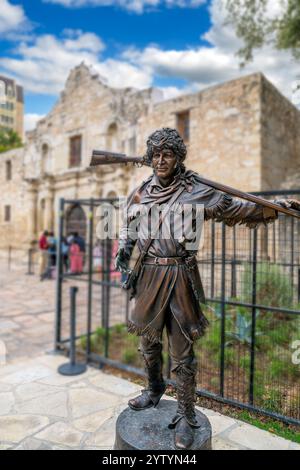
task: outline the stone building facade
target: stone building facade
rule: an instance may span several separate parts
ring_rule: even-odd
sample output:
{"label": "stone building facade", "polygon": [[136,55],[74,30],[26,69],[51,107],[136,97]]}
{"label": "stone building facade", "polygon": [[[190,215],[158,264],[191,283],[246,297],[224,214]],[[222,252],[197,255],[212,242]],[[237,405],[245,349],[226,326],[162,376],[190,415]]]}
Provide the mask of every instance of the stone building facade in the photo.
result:
{"label": "stone building facade", "polygon": [[82,63],[71,71],[58,101],[49,114],[39,122],[34,130],[27,133],[24,148],[0,154],[0,180],[3,191],[0,210],[0,248],[31,246],[43,229],[57,230],[57,211],[59,198],[72,199],[124,195],[151,173],[149,167],[137,168],[130,165],[110,165],[90,169],[89,164],[92,150],[97,148],[124,152],[130,155],[143,155],[145,151],[145,141],[150,133],[160,127],[177,127],[188,145],[187,167],[217,181],[248,191],[276,189],[300,166],[300,137],[299,133],[300,113],[260,72],[206,89],[200,92],[164,101],[159,90],[152,88],[139,91],[131,88],[117,89],[110,88],[101,78]]}

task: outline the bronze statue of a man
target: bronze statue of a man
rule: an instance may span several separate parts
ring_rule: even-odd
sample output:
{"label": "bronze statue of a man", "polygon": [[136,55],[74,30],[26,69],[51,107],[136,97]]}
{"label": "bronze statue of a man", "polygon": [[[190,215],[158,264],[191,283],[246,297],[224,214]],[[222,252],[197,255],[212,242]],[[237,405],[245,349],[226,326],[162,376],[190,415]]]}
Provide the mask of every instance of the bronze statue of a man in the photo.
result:
{"label": "bronze statue of a man", "polygon": [[[188,449],[193,443],[194,431],[198,426],[195,411],[195,393],[197,365],[193,349],[193,342],[204,334],[208,322],[201,309],[200,303],[205,301],[202,285],[195,256],[198,251],[186,249],[186,239],[177,239],[172,236],[168,239],[160,238],[153,239],[143,260],[143,265],[136,283],[136,303],[128,324],[128,330],[141,336],[140,350],[143,356],[148,377],[148,388],[139,396],[129,401],[129,406],[136,411],[157,405],[166,388],[162,373],[162,331],[166,328],[173,372],[176,377],[178,408],[169,427],[175,429],[174,443],[177,449]],[[277,211],[253,203],[240,201],[201,183],[198,173],[185,169],[184,162],[187,151],[183,140],[175,129],[164,128],[154,132],[148,139],[146,159],[150,162],[153,168],[153,174],[130,194],[128,201],[128,216],[122,231],[123,235],[120,239],[120,244],[116,259],[116,268],[123,272],[127,272],[130,258],[136,241],[130,237],[129,225],[137,215],[136,207],[140,205],[157,205],[169,203],[176,193],[180,193],[176,202],[180,204],[202,204],[204,208],[204,220],[212,219],[222,221],[231,226],[238,223],[246,224],[250,228],[262,223],[273,222],[277,217]],[[142,252],[145,246],[145,240],[137,239],[138,249]],[[284,200],[282,204],[290,207],[292,203]]]}

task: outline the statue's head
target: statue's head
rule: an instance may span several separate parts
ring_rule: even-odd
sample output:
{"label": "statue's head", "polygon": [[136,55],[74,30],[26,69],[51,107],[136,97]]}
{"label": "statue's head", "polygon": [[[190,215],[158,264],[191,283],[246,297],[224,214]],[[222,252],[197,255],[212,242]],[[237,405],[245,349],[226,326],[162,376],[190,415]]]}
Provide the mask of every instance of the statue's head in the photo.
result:
{"label": "statue's head", "polygon": [[178,167],[184,172],[185,168],[183,162],[186,157],[187,150],[183,140],[176,129],[167,128],[163,128],[156,131],[150,135],[147,141],[147,151],[145,157],[147,161],[151,164],[156,174],[163,178],[167,178],[175,172]]}

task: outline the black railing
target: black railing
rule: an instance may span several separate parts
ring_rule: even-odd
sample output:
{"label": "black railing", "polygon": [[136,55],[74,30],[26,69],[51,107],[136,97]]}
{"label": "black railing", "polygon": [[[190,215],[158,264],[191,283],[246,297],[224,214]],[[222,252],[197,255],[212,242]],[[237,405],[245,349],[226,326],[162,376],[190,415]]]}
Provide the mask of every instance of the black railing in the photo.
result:
{"label": "black railing", "polygon": [[[230,227],[212,222],[206,222],[204,243],[198,257],[200,271],[207,296],[207,303],[201,307],[211,323],[206,336],[194,344],[198,360],[198,394],[278,418],[289,423],[300,424],[300,364],[296,363],[295,345],[300,336],[300,221],[281,214],[275,223],[249,230],[245,225]],[[56,326],[55,345],[58,350],[69,345],[69,319],[68,290],[71,285],[79,287],[77,302],[78,347],[84,352],[88,361],[95,361],[144,375],[142,361],[137,352],[138,338],[128,334],[125,327],[132,306],[127,293],[120,288],[120,274],[115,271],[113,262],[117,241],[99,241],[96,237],[97,223],[97,207],[106,202],[117,205],[117,199],[89,199],[76,201],[61,200],[59,228],[59,238],[67,234],[65,217],[71,205],[80,204],[86,214],[88,232],[82,273],[76,274],[64,270],[60,248],[57,259],[58,272],[57,279]],[[267,199],[279,196],[300,198],[300,190],[257,193]],[[165,374],[170,377],[170,362],[167,351],[165,338]]]}

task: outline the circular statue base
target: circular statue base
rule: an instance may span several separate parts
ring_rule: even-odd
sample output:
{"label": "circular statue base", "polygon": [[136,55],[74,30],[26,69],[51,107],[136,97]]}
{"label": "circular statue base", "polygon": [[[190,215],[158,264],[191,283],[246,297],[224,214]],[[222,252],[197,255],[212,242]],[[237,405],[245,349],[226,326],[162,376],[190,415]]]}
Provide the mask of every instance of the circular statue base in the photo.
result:
{"label": "circular statue base", "polygon": [[[167,400],[161,400],[158,406],[139,411],[135,411],[128,407],[119,416],[116,423],[116,437],[114,450],[178,450],[174,445],[174,429],[169,429],[168,426],[176,413],[177,405],[177,401]],[[211,426],[206,416],[196,409],[197,419],[201,427],[195,428],[194,441],[193,445],[189,450],[211,450]]]}

